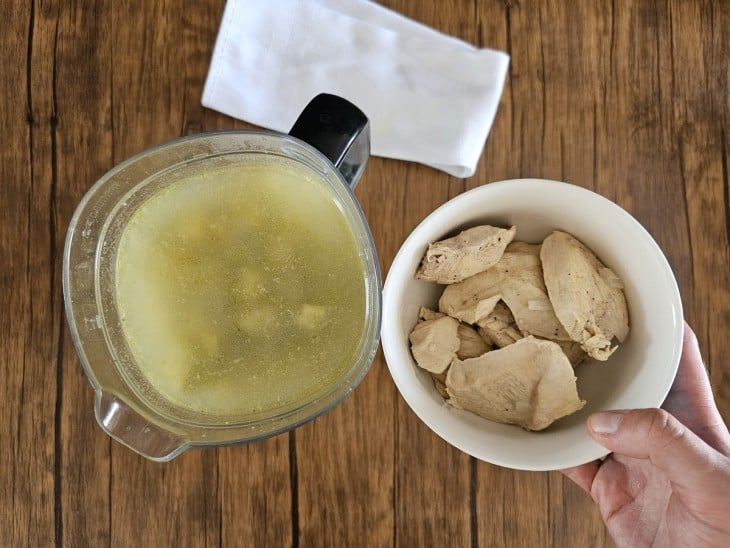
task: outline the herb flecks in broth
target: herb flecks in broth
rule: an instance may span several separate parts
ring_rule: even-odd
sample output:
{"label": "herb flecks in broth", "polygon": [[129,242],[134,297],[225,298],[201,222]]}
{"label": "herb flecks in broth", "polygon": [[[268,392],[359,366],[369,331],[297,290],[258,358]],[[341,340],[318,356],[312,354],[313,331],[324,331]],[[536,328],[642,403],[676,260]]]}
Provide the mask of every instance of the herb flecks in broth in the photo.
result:
{"label": "herb flecks in broth", "polygon": [[122,315],[124,331],[139,367],[154,388],[174,404],[205,413],[241,414],[293,405],[324,391],[350,366],[361,339],[365,318],[365,287],[363,262],[353,231],[324,184],[281,162],[226,166],[207,173],[178,181],[148,201],[133,215],[121,239],[117,264],[117,298]]}

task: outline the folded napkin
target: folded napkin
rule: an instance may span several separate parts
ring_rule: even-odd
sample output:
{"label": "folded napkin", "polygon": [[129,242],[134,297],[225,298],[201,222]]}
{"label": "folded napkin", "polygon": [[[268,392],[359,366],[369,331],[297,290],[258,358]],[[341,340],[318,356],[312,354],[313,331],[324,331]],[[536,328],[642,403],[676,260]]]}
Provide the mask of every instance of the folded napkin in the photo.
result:
{"label": "folded napkin", "polygon": [[506,76],[509,58],[505,53],[487,49],[478,49],[460,40],[446,36],[367,0],[228,0],[216,43],[202,99],[203,105],[259,126],[283,132],[288,131],[301,111],[315,95],[324,92],[341,96],[357,105],[371,121],[371,150],[374,155],[419,162],[461,177],[471,176],[474,172],[495,115]]}

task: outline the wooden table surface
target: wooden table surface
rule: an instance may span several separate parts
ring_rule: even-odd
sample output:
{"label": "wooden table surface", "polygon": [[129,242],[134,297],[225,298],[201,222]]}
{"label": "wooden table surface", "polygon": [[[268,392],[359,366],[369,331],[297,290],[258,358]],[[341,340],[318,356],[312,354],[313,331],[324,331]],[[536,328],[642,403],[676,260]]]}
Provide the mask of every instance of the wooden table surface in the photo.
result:
{"label": "wooden table surface", "polygon": [[[145,148],[182,135],[247,125],[201,107],[200,98],[223,7],[223,0],[92,1],[18,0],[0,4],[0,284],[0,546],[544,546],[606,546],[612,543],[590,498],[557,473],[509,471],[474,459],[447,445],[421,424],[398,394],[380,352],[361,386],[334,411],[292,432],[253,445],[187,452],[167,465],[148,462],[107,437],[93,420],[91,387],[83,373],[65,321],[60,278],[63,243],[73,210],[92,183],[115,164]],[[417,164],[373,158],[356,192],[374,233],[384,273],[410,230],[441,203],[467,189],[504,178],[537,177],[566,180],[595,190],[630,211],[662,246],[679,282],[687,318],[697,331],[723,417],[730,420],[730,292],[728,156],[730,144],[730,2],[715,1],[388,0],[385,4],[440,31],[512,54],[509,76],[497,116],[475,176],[462,180]]]}

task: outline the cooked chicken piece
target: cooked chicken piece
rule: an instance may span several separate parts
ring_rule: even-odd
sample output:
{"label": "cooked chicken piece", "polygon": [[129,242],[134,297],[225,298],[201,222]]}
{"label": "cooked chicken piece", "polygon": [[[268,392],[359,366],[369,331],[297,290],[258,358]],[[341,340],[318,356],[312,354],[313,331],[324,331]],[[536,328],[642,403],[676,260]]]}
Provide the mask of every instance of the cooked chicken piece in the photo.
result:
{"label": "cooked chicken piece", "polygon": [[446,372],[438,374],[432,373],[430,374],[432,378],[434,386],[438,392],[445,400],[449,400],[449,395],[445,383],[448,369]]}
{"label": "cooked chicken piece", "polygon": [[[501,299],[501,294],[496,294],[480,300],[476,294],[470,299],[463,299],[459,303],[452,293],[449,293],[447,299],[444,301],[445,291],[439,302],[439,308],[442,312],[463,322],[469,324],[477,324],[479,320],[487,316],[493,311],[495,306]],[[454,287],[460,284],[468,282],[471,278],[462,282],[447,287],[447,289]]]}
{"label": "cooked chicken piece", "polygon": [[574,368],[578,365],[588,356],[579,342],[574,341],[556,341],[560,346]]}
{"label": "cooked chicken piece", "polygon": [[529,430],[542,430],[558,419],[581,409],[586,404],[578,396],[573,368],[557,343],[529,336],[503,348],[489,352],[479,357],[466,360],[454,360],[448,371],[446,384],[451,404],[497,422],[519,425]]}
{"label": "cooked chicken piece", "polygon": [[440,312],[434,311],[425,307],[421,307],[419,311],[419,321],[429,320],[441,318],[446,316],[446,314]]}
{"label": "cooked chicken piece", "polygon": [[433,373],[441,373],[445,371],[455,357],[460,345],[460,340],[458,334],[459,321],[454,318],[445,316],[440,318],[422,321],[415,326],[408,337],[411,343],[411,350],[418,365],[422,368]]}
{"label": "cooked chicken piece", "polygon": [[296,316],[296,321],[299,326],[308,329],[316,329],[321,327],[326,322],[328,315],[327,306],[310,304],[303,304]]}
{"label": "cooked chicken piece", "polygon": [[482,337],[472,326],[460,322],[457,333],[460,340],[460,346],[457,352],[457,357],[462,360],[479,356],[492,349],[493,345]]}
{"label": "cooked chicken piece", "polygon": [[252,336],[261,337],[276,328],[276,315],[275,311],[271,306],[261,305],[234,319],[234,324],[238,330]]}
{"label": "cooked chicken piece", "polygon": [[515,234],[516,228],[504,229],[485,225],[468,229],[453,237],[429,245],[421,264],[416,274],[417,278],[427,281],[432,281],[444,284],[451,284],[483,271],[496,263],[500,258],[506,247],[512,240]]}
{"label": "cooked chicken piece", "polygon": [[[557,340],[571,340],[558,320],[550,304],[544,282],[540,260],[540,246],[517,241],[508,245],[501,259],[491,268],[464,280],[446,287],[439,301],[439,310],[468,323],[477,323],[493,310],[496,300],[501,298],[510,309],[521,332],[526,335],[532,335]],[[491,305],[491,309],[483,303]]]}
{"label": "cooked chicken piece", "polygon": [[523,337],[522,333],[518,329],[511,311],[504,302],[500,300],[495,306],[492,312],[477,322],[478,326],[478,332],[485,338],[491,341],[497,346],[501,348],[515,342]]}
{"label": "cooked chicken piece", "polygon": [[[513,316],[509,308],[505,305],[503,301],[499,301],[492,312],[487,316],[478,322],[478,333],[484,338],[494,343],[497,347],[502,348],[524,337],[517,327]],[[587,357],[580,344],[571,340],[563,341],[556,341],[568,358],[572,366],[575,367]],[[464,359],[461,355],[458,359]]]}
{"label": "cooked chicken piece", "polygon": [[613,281],[605,275],[606,268],[592,252],[574,237],[564,232],[555,231],[544,240],[541,253],[545,281],[550,299],[553,304],[556,314],[572,340],[580,342],[584,351],[590,356],[599,360],[606,360],[617,347],[610,347],[614,336],[622,343],[629,331],[627,303],[619,282]]}

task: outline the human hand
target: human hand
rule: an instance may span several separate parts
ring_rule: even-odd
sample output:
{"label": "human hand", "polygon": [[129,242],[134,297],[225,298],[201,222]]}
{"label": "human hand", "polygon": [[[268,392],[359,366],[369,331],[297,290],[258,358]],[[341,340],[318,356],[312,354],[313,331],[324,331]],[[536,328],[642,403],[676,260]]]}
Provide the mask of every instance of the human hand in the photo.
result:
{"label": "human hand", "polygon": [[564,470],[564,474],[587,492],[598,505],[609,532],[619,546],[730,546],[730,435],[716,407],[695,335],[685,323],[684,342],[678,374],[662,409],[626,410],[595,413],[588,418],[588,431],[595,440],[614,452],[603,460]]}

